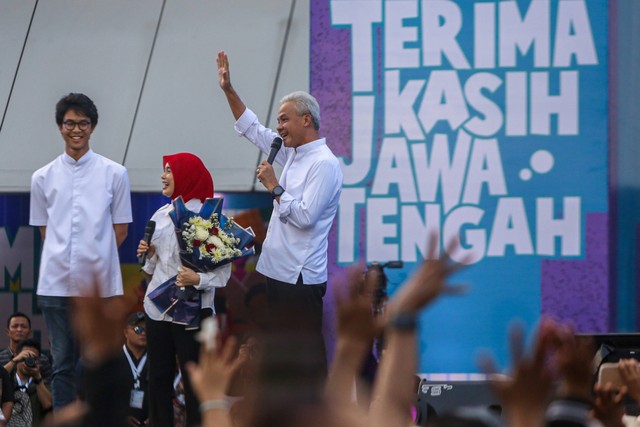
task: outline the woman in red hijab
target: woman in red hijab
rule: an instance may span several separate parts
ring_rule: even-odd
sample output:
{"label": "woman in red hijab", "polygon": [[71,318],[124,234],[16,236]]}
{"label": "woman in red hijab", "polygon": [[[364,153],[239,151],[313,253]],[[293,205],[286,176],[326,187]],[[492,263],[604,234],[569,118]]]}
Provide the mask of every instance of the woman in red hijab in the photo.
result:
{"label": "woman in red hijab", "polygon": [[[170,203],[157,210],[150,220],[156,221],[156,228],[149,245],[141,239],[138,249],[138,255],[147,254],[143,270],[150,278],[144,303],[147,320],[146,326],[149,381],[148,399],[150,424],[156,427],[173,427],[173,411],[172,402],[174,390],[173,383],[175,375],[176,356],[180,366],[184,383],[188,426],[200,424],[200,415],[198,409],[198,402],[192,391],[185,364],[190,361],[197,361],[199,352],[199,344],[195,337],[197,330],[187,330],[183,324],[174,323],[170,315],[160,312],[148,297],[150,292],[177,274],[177,286],[192,286],[201,292],[201,319],[211,316],[214,312],[214,288],[226,286],[231,274],[231,263],[207,273],[198,273],[181,265],[179,254],[179,246],[174,225],[169,215],[174,206]],[[209,172],[198,157],[188,152],[163,156],[162,193],[173,201],[180,196],[190,211],[199,212],[204,200],[213,197],[214,191],[213,181]],[[132,390],[132,406],[134,393]]]}

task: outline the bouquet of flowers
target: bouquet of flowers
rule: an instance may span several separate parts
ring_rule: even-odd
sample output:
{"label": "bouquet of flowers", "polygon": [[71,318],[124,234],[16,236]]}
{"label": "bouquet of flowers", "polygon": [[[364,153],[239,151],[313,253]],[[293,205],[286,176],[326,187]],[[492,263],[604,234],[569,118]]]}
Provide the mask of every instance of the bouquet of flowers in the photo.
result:
{"label": "bouquet of flowers", "polygon": [[[186,244],[186,252],[193,253],[196,249],[201,257],[210,259],[216,263],[235,258],[242,255],[242,251],[235,247],[240,240],[231,234],[227,234],[220,225],[218,218],[218,214],[214,213],[210,219],[205,219],[199,216],[190,217],[182,232],[182,236]],[[232,218],[227,223],[227,227],[234,224]]]}
{"label": "bouquet of flowers", "polygon": [[[235,222],[221,213],[223,198],[206,199],[198,214],[187,209],[181,197],[173,201],[174,210],[169,214],[176,228],[176,235],[179,245],[181,263],[197,272],[210,272],[238,258],[254,254],[253,247],[248,248],[255,236],[251,228],[243,228]],[[163,314],[169,314],[175,323],[185,324],[189,328],[197,329],[199,325],[200,301],[201,292],[191,286],[181,287],[176,285],[177,274],[149,293],[149,298]]]}

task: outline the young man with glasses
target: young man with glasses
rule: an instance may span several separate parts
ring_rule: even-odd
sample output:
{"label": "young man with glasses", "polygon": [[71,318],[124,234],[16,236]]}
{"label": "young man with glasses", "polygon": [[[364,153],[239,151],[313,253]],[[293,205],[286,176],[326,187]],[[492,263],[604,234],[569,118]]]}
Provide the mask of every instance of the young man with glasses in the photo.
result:
{"label": "young man with glasses", "polygon": [[98,123],[98,111],[93,101],[83,94],[71,93],[60,100],[56,106],[55,119],[65,144],[64,153],[34,173],[31,182],[30,225],[40,227],[43,244],[37,292],[50,339],[53,364],[52,392],[54,411],[76,400],[76,388],[74,370],[78,356],[71,326],[69,305],[71,298],[94,293],[94,283],[98,284],[100,296],[106,298],[123,295],[123,287],[117,248],[127,236],[128,225],[132,220],[129,180],[126,169],[121,165],[93,152],[89,145],[90,138]]}

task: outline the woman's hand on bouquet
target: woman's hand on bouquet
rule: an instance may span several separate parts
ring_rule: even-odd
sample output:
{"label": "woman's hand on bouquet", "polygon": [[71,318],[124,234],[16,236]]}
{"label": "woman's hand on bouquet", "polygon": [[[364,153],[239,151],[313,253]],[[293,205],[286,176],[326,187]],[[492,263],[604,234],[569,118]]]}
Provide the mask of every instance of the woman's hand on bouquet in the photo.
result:
{"label": "woman's hand on bouquet", "polygon": [[196,286],[200,284],[200,276],[193,270],[183,266],[178,269],[178,273],[176,283],[176,285],[181,287],[188,286]]}
{"label": "woman's hand on bouquet", "polygon": [[147,260],[155,255],[155,246],[143,240],[140,240],[137,250],[137,257],[140,258],[143,254],[147,253]]}

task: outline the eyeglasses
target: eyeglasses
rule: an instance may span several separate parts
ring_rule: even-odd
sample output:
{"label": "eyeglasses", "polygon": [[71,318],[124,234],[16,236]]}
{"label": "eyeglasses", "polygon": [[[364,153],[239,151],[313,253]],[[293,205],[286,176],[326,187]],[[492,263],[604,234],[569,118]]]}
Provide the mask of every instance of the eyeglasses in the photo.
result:
{"label": "eyeglasses", "polygon": [[146,333],[146,329],[144,327],[140,326],[135,326],[133,329],[133,331],[138,335],[142,335],[140,334]]}
{"label": "eyeglasses", "polygon": [[88,129],[91,125],[91,121],[85,120],[78,121],[70,120],[65,120],[64,122],[63,120],[63,125],[66,130],[70,131],[74,130],[77,125],[79,129],[83,131]]}

